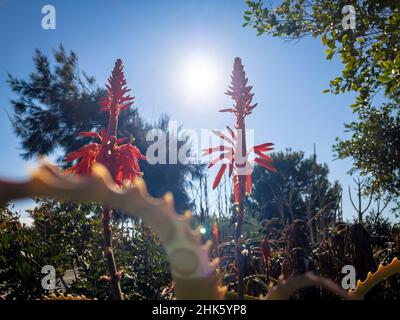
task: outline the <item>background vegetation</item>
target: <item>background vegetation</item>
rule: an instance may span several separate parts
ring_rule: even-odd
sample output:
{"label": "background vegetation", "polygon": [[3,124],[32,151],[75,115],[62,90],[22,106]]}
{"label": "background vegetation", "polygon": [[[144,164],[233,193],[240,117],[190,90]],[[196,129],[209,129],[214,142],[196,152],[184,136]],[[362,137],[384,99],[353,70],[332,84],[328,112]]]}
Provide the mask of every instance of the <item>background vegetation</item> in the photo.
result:
{"label": "background vegetation", "polygon": [[[285,0],[274,6],[269,2],[247,0],[248,9],[244,14],[244,27],[254,28],[258,34],[293,40],[309,36],[320,39],[326,48],[326,59],[341,58],[343,71],[327,85],[326,93],[339,94],[347,92],[357,93],[351,107],[358,119],[345,125],[349,139],[337,139],[334,150],[339,158],[353,159],[352,175],[359,176],[351,190],[354,221],[343,221],[344,214],[341,203],[343,188],[339,183],[328,179],[329,167],[318,162],[316,153],[308,158],[302,151],[287,150],[270,155],[279,173],[268,172],[257,165],[253,174],[252,194],[246,199],[245,210],[243,253],[245,260],[245,294],[256,296],[266,293],[268,284],[276,282],[278,278],[313,271],[341,283],[341,267],[347,264],[355,265],[358,279],[363,279],[381,263],[386,264],[396,257],[400,258],[400,226],[391,219],[384,218],[383,214],[391,201],[393,212],[399,214],[400,176],[400,127],[399,105],[400,63],[400,10],[398,1],[355,0],[347,1]],[[106,270],[103,258],[99,208],[94,204],[63,203],[44,199],[36,199],[36,207],[29,213],[33,219],[33,226],[23,225],[13,209],[5,206],[0,208],[0,296],[5,299],[41,299],[46,292],[41,287],[41,267],[47,264],[56,265],[58,290],[103,299],[111,298],[111,292],[105,278]],[[61,152],[60,165],[65,154],[84,145],[88,138],[77,138],[77,132],[90,131],[106,124],[107,119],[98,107],[98,102],[106,93],[93,78],[79,71],[77,55],[60,46],[54,53],[55,65],[51,66],[48,58],[38,51],[34,55],[35,70],[24,80],[9,75],[8,83],[18,98],[11,102],[14,110],[12,120],[16,135],[20,138],[23,158],[27,159],[40,155],[51,155],[56,150]],[[213,238],[212,225],[217,221],[219,230],[218,247],[212,254],[220,253],[223,282],[232,290],[236,290],[237,271],[234,262],[235,248],[232,242],[234,234],[233,198],[230,183],[225,178],[217,190],[217,201],[212,210],[207,189],[207,175],[201,165],[149,165],[143,162],[142,170],[150,192],[155,196],[161,196],[167,191],[173,191],[178,211],[193,209],[195,222],[205,225],[204,240]],[[116,211],[112,222],[115,254],[118,266],[123,269],[122,290],[129,299],[169,299],[173,297],[173,287],[164,253],[153,233],[138,220],[126,218],[123,212]],[[135,144],[142,150],[146,150],[145,133],[152,128],[168,129],[168,116],[164,115],[155,123],[147,123],[135,109],[123,111],[120,120],[120,130],[123,136],[136,137]],[[368,294],[367,299],[399,299],[400,275],[385,282]],[[337,8],[342,5],[355,5],[358,23],[354,30],[344,30],[341,25],[343,14]],[[330,295],[317,289],[299,291],[292,299],[334,299]]]}

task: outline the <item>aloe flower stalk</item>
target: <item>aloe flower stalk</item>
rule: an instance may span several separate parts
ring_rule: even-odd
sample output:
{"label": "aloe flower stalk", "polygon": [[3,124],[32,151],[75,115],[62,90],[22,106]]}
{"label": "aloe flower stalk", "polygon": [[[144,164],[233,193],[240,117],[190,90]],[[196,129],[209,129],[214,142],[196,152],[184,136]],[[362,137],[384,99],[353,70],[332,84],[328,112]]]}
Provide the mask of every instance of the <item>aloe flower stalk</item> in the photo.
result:
{"label": "aloe flower stalk", "polygon": [[[79,133],[80,136],[97,138],[100,143],[91,143],[84,146],[78,150],[67,155],[65,161],[68,162],[76,161],[78,162],[65,171],[67,174],[71,173],[81,175],[91,175],[93,165],[97,162],[105,166],[109,171],[117,186],[121,187],[132,184],[137,176],[143,175],[140,171],[139,160],[146,160],[137,147],[129,143],[124,143],[127,139],[117,137],[118,121],[120,111],[129,108],[133,103],[134,98],[126,94],[131,90],[126,87],[127,83],[124,75],[122,60],[118,59],[115,63],[114,68],[106,86],[108,91],[106,96],[101,102],[102,110],[109,113],[108,129],[101,128],[100,134],[96,132],[83,132]],[[110,276],[104,278],[109,280],[115,299],[122,300],[123,296],[120,285],[121,273],[117,269],[113,253],[112,238],[112,232],[110,224],[112,216],[113,210],[109,208],[103,208],[102,216],[102,220],[104,240],[104,249],[107,266]]]}
{"label": "aloe flower stalk", "polygon": [[[224,141],[225,144],[203,150],[204,152],[203,156],[219,151],[220,155],[209,163],[208,169],[224,159],[228,160],[228,164],[223,162],[215,178],[213,185],[213,190],[217,187],[221,179],[227,168],[228,168],[230,178],[233,173],[234,187],[234,198],[236,207],[237,219],[235,231],[237,273],[238,284],[237,286],[238,298],[243,299],[244,295],[243,266],[243,262],[241,238],[242,227],[244,216],[244,205],[246,194],[251,193],[252,184],[251,179],[251,173],[254,162],[264,167],[269,171],[276,172],[272,164],[272,159],[264,153],[273,149],[273,143],[266,143],[255,146],[248,150],[246,144],[246,133],[245,118],[252,113],[253,109],[258,105],[252,103],[253,95],[255,95],[251,93],[252,87],[247,85],[248,81],[240,58],[235,58],[231,79],[231,83],[228,90],[225,94],[231,97],[234,102],[233,107],[220,110],[220,112],[229,112],[234,114],[236,118],[235,131],[228,126],[227,128],[229,135],[215,129],[213,132]],[[249,156],[254,153],[257,156],[252,161]]]}
{"label": "aloe flower stalk", "polygon": [[101,102],[102,110],[109,113],[108,129],[101,128],[100,134],[96,132],[82,132],[78,134],[81,136],[98,138],[101,143],[93,143],[85,145],[77,151],[69,153],[66,157],[65,162],[79,161],[65,172],[82,175],[91,175],[92,167],[95,162],[103,164],[110,172],[116,184],[119,186],[132,183],[137,176],[142,174],[140,171],[139,160],[146,160],[137,147],[129,143],[123,143],[128,139],[124,138],[117,138],[117,130],[120,111],[130,107],[133,103],[134,98],[126,94],[130,91],[126,86],[126,82],[123,70],[122,60],[118,59],[115,64],[114,68],[106,86],[108,90],[108,94]]}

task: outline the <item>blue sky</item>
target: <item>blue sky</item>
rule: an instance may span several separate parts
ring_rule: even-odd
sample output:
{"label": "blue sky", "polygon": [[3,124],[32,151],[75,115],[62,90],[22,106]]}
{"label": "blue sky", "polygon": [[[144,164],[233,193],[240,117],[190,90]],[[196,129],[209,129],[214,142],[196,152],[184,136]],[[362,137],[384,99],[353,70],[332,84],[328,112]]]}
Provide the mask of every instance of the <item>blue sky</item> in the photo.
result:
{"label": "blue sky", "polygon": [[[328,163],[331,171],[330,178],[339,180],[346,190],[352,179],[345,173],[351,168],[351,160],[334,160],[332,146],[337,136],[344,136],[344,123],[353,120],[354,116],[349,107],[353,99],[351,95],[332,96],[321,92],[328,87],[329,81],[341,72],[341,63],[337,60],[327,62],[320,39],[305,39],[295,42],[289,42],[264,36],[258,38],[252,29],[242,28],[243,13],[246,9],[245,0],[195,0],[111,1],[58,1],[50,0],[44,1],[0,0],[0,29],[1,41],[0,78],[0,141],[2,148],[0,163],[0,176],[20,179],[26,176],[28,163],[19,158],[19,143],[12,130],[8,116],[11,110],[9,100],[13,96],[5,83],[7,72],[17,76],[26,77],[33,69],[32,56],[36,47],[48,55],[61,43],[78,54],[80,68],[96,78],[99,84],[103,85],[109,74],[116,58],[123,58],[128,84],[136,97],[136,105],[147,120],[156,120],[162,113],[166,113],[184,127],[199,130],[203,128],[223,128],[234,121],[230,115],[216,112],[222,107],[230,106],[230,99],[223,94],[228,84],[234,58],[238,56],[242,58],[258,106],[247,121],[247,127],[255,129],[256,143],[274,142],[278,151],[288,148],[305,151],[307,155],[311,154],[315,142],[319,161]],[[189,98],[187,92],[188,86],[181,82],[183,60],[195,63],[203,57],[214,65],[213,90],[201,97]],[[56,7],[57,30],[42,30],[41,25],[41,8],[47,4],[52,4]],[[354,213],[344,192],[345,217],[350,218]]]}

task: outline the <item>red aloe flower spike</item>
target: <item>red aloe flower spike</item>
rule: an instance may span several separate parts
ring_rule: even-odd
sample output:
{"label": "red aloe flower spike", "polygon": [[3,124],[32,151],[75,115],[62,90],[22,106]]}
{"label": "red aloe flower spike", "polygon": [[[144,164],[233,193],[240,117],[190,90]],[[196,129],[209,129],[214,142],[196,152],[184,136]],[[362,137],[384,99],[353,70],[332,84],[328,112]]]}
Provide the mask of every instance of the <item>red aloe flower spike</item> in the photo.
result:
{"label": "red aloe flower spike", "polygon": [[276,168],[275,168],[270,164],[272,163],[269,163],[262,159],[258,158],[256,158],[255,161],[256,162],[270,171],[271,171],[276,173],[277,172]]}
{"label": "red aloe flower spike", "polygon": [[239,198],[239,177],[238,175],[234,175],[234,179],[233,177],[234,183],[234,202],[236,205],[239,204],[240,199]]}
{"label": "red aloe flower spike", "polygon": [[233,141],[224,134],[221,132],[217,130],[212,130],[213,133],[222,139],[229,143],[233,145],[234,144]]}
{"label": "red aloe flower spike", "polygon": [[115,63],[115,65],[111,75],[108,80],[108,84],[106,86],[108,90],[108,96],[101,101],[102,110],[107,111],[109,114],[108,133],[111,135],[116,135],[117,133],[118,118],[120,111],[130,107],[133,103],[134,98],[126,94],[131,90],[126,87],[127,82],[124,75],[123,68],[123,64],[121,59],[118,59]]}
{"label": "red aloe flower spike", "polygon": [[235,111],[235,109],[231,108],[225,108],[227,109],[223,109],[218,112],[230,112],[234,113]]}
{"label": "red aloe flower spike", "polygon": [[128,139],[126,137],[122,137],[122,138],[117,139],[117,142],[116,140],[117,145],[118,145],[126,141]]}
{"label": "red aloe flower spike", "polygon": [[218,185],[227,167],[227,165],[226,164],[222,164],[222,165],[219,170],[217,174],[213,183],[213,189],[215,189]]}
{"label": "red aloe flower spike", "polygon": [[128,139],[124,138],[117,138],[117,133],[118,119],[120,111],[132,105],[134,98],[127,95],[128,91],[124,74],[122,61],[118,59],[115,64],[112,74],[109,78],[107,86],[108,92],[107,97],[100,102],[104,110],[109,113],[109,119],[107,132],[103,127],[99,134],[95,132],[81,132],[78,136],[89,137],[95,137],[99,139],[101,143],[94,143],[84,146],[80,149],[67,155],[65,161],[70,162],[77,160],[79,162],[66,170],[66,173],[72,173],[82,175],[90,175],[92,167],[95,162],[101,163],[106,166],[118,186],[122,186],[125,182],[132,183],[136,176],[141,175],[140,168],[138,160],[146,160],[145,156],[141,154],[138,148],[130,144],[122,144]]}
{"label": "red aloe flower spike", "polygon": [[256,150],[255,152],[259,157],[260,155],[260,159],[262,159],[270,163],[272,163],[272,158],[271,158],[267,155],[265,155],[265,154],[261,152]]}
{"label": "red aloe flower spike", "polygon": [[84,146],[78,150],[74,152],[69,153],[66,157],[66,162],[71,162],[75,160],[77,160],[81,158],[91,156],[89,155],[97,154],[99,151],[99,144],[95,143],[93,143]]}
{"label": "red aloe flower spike", "polygon": [[[245,117],[251,114],[257,104],[252,104],[253,94],[251,93],[252,87],[247,85],[248,81],[240,58],[236,58],[234,62],[233,70],[231,78],[231,83],[226,93],[231,97],[234,102],[233,107],[220,110],[220,112],[230,112],[234,114],[236,118],[235,128],[236,134],[229,126],[227,129],[231,138],[217,130],[212,130],[216,135],[234,147],[230,150],[227,146],[222,145],[203,150],[205,156],[220,150],[221,154],[209,164],[208,168],[212,167],[224,158],[230,160],[229,165],[229,177],[234,172],[233,178],[234,186],[234,200],[237,207],[237,220],[235,232],[236,250],[236,258],[238,274],[238,298],[242,299],[244,295],[243,264],[239,262],[242,261],[241,245],[240,242],[242,225],[244,217],[244,203],[246,195],[250,193],[252,188],[251,171],[254,161],[271,171],[276,172],[276,169],[272,165],[272,159],[264,153],[271,150],[272,143],[266,143],[258,145],[248,150],[246,146],[246,136]],[[227,163],[223,163],[220,168],[213,183],[213,190],[217,187],[227,167]],[[249,155],[254,152],[257,157],[252,161],[249,160]]]}
{"label": "red aloe flower spike", "polygon": [[233,152],[233,147],[226,146],[222,145],[219,146],[211,148],[203,149],[203,156],[205,156],[209,154],[213,153],[217,151],[229,151]]}
{"label": "red aloe flower spike", "polygon": [[[226,142],[233,146],[233,148],[223,145],[202,150],[204,151],[203,156],[219,151],[224,152],[219,157],[215,159],[209,164],[208,168],[212,167],[223,159],[227,159],[231,160],[229,164],[229,176],[235,171],[238,180],[242,180],[242,183],[238,184],[237,196],[234,202],[239,203],[241,198],[247,193],[251,192],[251,178],[247,178],[251,174],[249,170],[242,172],[246,165],[252,167],[252,163],[248,160],[251,153],[253,152],[259,157],[254,161],[271,171],[276,172],[272,165],[272,159],[263,153],[272,150],[272,143],[266,143],[255,146],[247,151],[246,145],[245,118],[258,104],[252,104],[253,94],[251,93],[252,87],[247,85],[248,81],[240,58],[236,58],[234,64],[233,72],[231,77],[232,81],[226,94],[232,97],[234,104],[232,108],[220,110],[222,112],[231,112],[235,114],[236,118],[235,128],[237,132],[235,133],[228,125],[227,127],[230,137],[218,130],[213,130],[214,134]],[[217,183],[214,187],[215,189],[218,185]],[[243,195],[239,196],[239,191]]]}
{"label": "red aloe flower spike", "polygon": [[96,132],[82,132],[78,133],[79,136],[88,137],[96,137],[100,140],[101,140],[101,136]]}
{"label": "red aloe flower spike", "polygon": [[231,84],[225,94],[231,96],[235,103],[234,107],[226,109],[220,110],[220,112],[231,112],[235,113],[238,117],[243,119],[250,114],[253,109],[258,105],[256,104],[252,105],[253,94],[250,93],[253,87],[251,86],[247,86],[248,79],[246,77],[245,71],[240,58],[235,58],[234,69],[231,77],[232,81]]}
{"label": "red aloe flower spike", "polygon": [[226,127],[229,132],[231,136],[235,141],[236,137],[236,136],[233,130],[228,126]]}
{"label": "red aloe flower spike", "polygon": [[252,179],[251,174],[250,174],[246,176],[246,193],[249,194],[251,193],[252,183]]}
{"label": "red aloe flower spike", "polygon": [[263,143],[265,144],[261,144],[253,147],[254,150],[263,151],[263,152],[273,150],[272,146],[275,144],[272,143]]}
{"label": "red aloe flower spike", "polygon": [[[232,160],[233,158],[233,156],[231,152],[229,152],[221,154],[211,162],[210,163],[208,167],[208,169],[212,167],[217,163],[223,159],[227,159]],[[214,190],[216,188],[215,186]]]}
{"label": "red aloe flower spike", "polygon": [[229,164],[229,176],[230,178],[233,172],[234,166],[232,162]]}
{"label": "red aloe flower spike", "polygon": [[[108,169],[116,184],[119,186],[132,183],[137,176],[142,174],[140,171],[139,160],[146,160],[145,156],[141,154],[138,148],[130,144],[121,144],[127,139],[123,138],[117,138],[118,118],[121,110],[128,108],[133,104],[133,97],[126,94],[130,91],[126,86],[126,82],[123,70],[123,63],[119,58],[115,63],[114,68],[106,86],[108,90],[107,97],[100,102],[103,110],[109,112],[109,118],[107,132],[103,127],[99,134],[95,132],[82,132],[78,135],[85,137],[95,137],[99,139],[101,143],[92,143],[84,146],[78,150],[67,155],[65,161],[69,162],[77,160],[79,161],[64,172],[82,175],[91,175],[93,164],[97,162],[101,163]],[[103,208],[102,218],[103,224],[104,243],[107,265],[110,275],[110,281],[114,297],[119,300],[123,300],[123,296],[120,285],[121,275],[117,270],[112,247],[112,235],[110,224],[113,209]]]}

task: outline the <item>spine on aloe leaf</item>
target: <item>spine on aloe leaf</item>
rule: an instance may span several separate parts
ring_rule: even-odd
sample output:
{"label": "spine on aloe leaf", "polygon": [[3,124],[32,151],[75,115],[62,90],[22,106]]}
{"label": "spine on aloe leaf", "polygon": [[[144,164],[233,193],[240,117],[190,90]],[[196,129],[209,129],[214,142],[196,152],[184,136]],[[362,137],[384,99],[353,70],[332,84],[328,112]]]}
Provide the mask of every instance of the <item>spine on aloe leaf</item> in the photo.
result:
{"label": "spine on aloe leaf", "polygon": [[395,274],[400,273],[400,260],[395,257],[390,264],[386,265],[388,266],[379,265],[377,271],[374,273],[370,272],[367,274],[367,278],[363,281],[358,280],[357,284],[355,289],[349,289],[349,296],[363,299],[368,292],[374,287],[381,282],[385,280]]}

